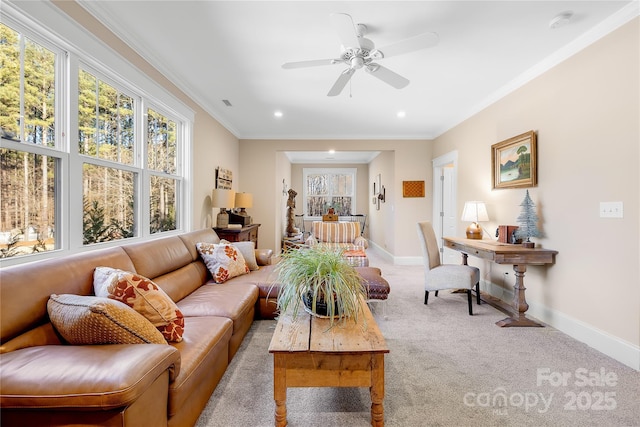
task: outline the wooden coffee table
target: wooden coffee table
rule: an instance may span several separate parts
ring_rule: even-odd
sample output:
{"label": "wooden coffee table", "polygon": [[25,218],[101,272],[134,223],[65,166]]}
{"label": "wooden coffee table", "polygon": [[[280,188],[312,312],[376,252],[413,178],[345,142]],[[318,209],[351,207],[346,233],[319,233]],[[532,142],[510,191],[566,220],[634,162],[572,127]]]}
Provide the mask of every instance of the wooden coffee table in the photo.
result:
{"label": "wooden coffee table", "polygon": [[314,317],[300,310],[295,321],[290,314],[281,315],[278,321],[269,348],[274,357],[274,379],[275,423],[277,427],[286,426],[286,387],[369,387],[371,398],[371,426],[384,426],[384,354],[389,352],[384,339],[366,303],[361,301],[365,316],[356,323],[352,321],[329,328],[329,319]]}

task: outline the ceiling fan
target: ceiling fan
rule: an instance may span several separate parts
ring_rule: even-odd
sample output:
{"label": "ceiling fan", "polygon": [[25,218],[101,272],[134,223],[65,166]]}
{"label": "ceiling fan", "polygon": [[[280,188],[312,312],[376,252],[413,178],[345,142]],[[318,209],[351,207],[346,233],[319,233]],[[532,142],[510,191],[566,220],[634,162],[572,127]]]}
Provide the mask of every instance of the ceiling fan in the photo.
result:
{"label": "ceiling fan", "polygon": [[438,34],[431,32],[424,33],[377,49],[372,41],[364,37],[367,31],[366,25],[362,24],[355,25],[350,15],[342,13],[333,13],[331,17],[333,25],[337,32],[342,45],[342,52],[339,58],[302,61],[296,62],[287,62],[281,66],[285,69],[290,69],[339,64],[343,64],[349,66],[340,75],[326,96],[336,96],[340,94],[355,72],[359,69],[363,68],[370,74],[397,89],[404,88],[409,84],[409,80],[374,61],[415,51],[435,46],[439,40]]}

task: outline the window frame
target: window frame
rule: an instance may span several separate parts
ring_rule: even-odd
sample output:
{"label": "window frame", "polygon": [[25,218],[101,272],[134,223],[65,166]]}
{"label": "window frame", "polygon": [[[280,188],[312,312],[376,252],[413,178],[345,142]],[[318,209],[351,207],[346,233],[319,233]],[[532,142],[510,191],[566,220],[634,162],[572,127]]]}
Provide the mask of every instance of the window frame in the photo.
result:
{"label": "window frame", "polygon": [[[192,221],[192,166],[193,126],[195,112],[175,96],[103,43],[56,7],[47,3],[7,4],[0,12],[2,23],[31,40],[56,53],[55,108],[55,148],[1,139],[2,148],[49,156],[56,159],[55,224],[56,246],[54,250],[15,257],[0,259],[0,267],[67,255],[90,250],[176,235],[190,229]],[[80,154],[78,148],[78,77],[81,68],[135,99],[135,165],[120,164]],[[134,237],[87,245],[83,244],[83,216],[82,171],[84,162],[137,173],[135,210],[136,224]],[[145,157],[146,118],[141,117],[147,105],[177,124],[177,165],[180,169],[176,176],[170,174],[165,177],[179,180],[176,186],[176,230],[149,233],[150,208],[149,171],[142,162]]]}

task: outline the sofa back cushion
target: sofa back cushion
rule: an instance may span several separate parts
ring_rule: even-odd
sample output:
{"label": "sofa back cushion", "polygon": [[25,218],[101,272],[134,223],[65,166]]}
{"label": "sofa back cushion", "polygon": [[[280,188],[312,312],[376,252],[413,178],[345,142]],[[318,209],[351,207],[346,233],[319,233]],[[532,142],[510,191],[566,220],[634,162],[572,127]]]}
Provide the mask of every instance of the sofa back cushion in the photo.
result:
{"label": "sofa back cushion", "polygon": [[360,222],[327,222],[313,221],[313,235],[319,242],[338,243],[353,243],[356,237],[360,236]]}
{"label": "sofa back cushion", "polygon": [[[39,345],[55,344],[55,334],[51,334],[51,329],[48,325],[47,303],[51,294],[93,295],[93,273],[96,266],[108,266],[130,271],[134,268],[130,259],[121,247],[107,248],[61,258],[56,258],[25,264],[0,268],[0,302],[2,306],[0,313],[0,353],[16,350],[20,348]],[[22,335],[26,335],[26,339],[18,339]],[[39,328],[38,332],[31,331]]]}

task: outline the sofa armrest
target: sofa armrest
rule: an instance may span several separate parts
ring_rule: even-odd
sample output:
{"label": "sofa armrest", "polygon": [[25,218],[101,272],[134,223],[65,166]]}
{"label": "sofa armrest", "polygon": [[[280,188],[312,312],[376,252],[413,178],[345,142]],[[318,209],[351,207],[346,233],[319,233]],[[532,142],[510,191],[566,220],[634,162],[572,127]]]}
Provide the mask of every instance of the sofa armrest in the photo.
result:
{"label": "sofa armrest", "polygon": [[169,380],[173,381],[179,372],[180,364],[180,353],[174,346],[158,344],[119,344],[117,345],[86,345],[82,346],[62,345],[49,345],[26,348],[3,354],[0,360],[0,381],[2,388],[0,395],[0,406],[4,408],[88,408],[107,410],[127,406],[136,401],[165,371],[169,370]]}
{"label": "sofa armrest", "polygon": [[368,240],[365,238],[361,236],[357,236],[354,240],[354,245],[363,247],[364,249],[368,248]]}
{"label": "sofa armrest", "polygon": [[270,265],[273,254],[273,250],[271,249],[256,249],[255,252],[257,264],[260,266],[263,266]]}

